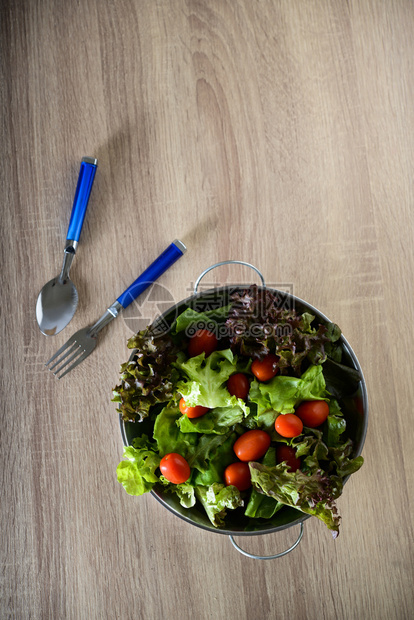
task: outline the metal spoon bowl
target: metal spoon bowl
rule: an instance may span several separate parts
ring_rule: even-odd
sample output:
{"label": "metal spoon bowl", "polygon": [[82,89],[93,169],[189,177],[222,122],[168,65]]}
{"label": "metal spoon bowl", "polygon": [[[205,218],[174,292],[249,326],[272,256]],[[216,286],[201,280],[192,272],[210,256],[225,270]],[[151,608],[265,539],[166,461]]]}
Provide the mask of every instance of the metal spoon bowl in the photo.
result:
{"label": "metal spoon bowl", "polygon": [[47,282],[43,287],[38,296],[36,306],[36,316],[39,327],[42,333],[48,336],[53,336],[60,332],[72,319],[76,311],[78,303],[78,293],[76,288],[69,276],[69,270],[75,254],[75,250],[72,245],[68,245],[65,249],[64,262],[60,275]]}

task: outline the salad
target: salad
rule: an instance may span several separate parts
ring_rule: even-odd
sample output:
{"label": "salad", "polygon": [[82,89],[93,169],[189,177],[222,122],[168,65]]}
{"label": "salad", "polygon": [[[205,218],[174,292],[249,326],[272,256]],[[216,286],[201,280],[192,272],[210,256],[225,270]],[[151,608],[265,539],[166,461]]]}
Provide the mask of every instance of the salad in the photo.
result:
{"label": "salad", "polygon": [[321,324],[308,312],[301,313],[286,304],[280,294],[253,285],[246,289],[233,291],[224,306],[210,309],[187,307],[163,329],[153,325],[131,337],[127,346],[135,352],[128,362],[122,364],[120,382],[112,392],[122,420],[136,424],[136,436],[124,450],[124,457],[117,469],[117,478],[129,495],[141,495],[155,488],[176,494],[183,508],[201,505],[214,527],[224,528],[230,511],[237,511],[250,520],[269,520],[278,512],[289,507],[321,519],[336,538],[339,532],[340,518],[335,502],[341,494],[345,478],[363,465],[363,457],[352,458],[355,445],[347,433],[347,421],[341,409],[341,399],[357,386],[360,378],[358,371],[343,364],[339,327],[333,323]]}

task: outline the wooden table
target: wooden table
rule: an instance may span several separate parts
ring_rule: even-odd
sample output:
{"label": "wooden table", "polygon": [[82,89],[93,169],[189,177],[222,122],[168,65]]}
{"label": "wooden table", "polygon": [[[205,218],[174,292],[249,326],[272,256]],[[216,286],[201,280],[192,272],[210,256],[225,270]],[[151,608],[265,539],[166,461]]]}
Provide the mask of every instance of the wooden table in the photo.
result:
{"label": "wooden table", "polygon": [[[3,1],[1,10],[2,130],[1,142],[2,264],[1,581],[0,618],[271,619],[405,619],[413,617],[413,456],[414,452],[412,359],[414,118],[414,4],[408,0],[225,0]],[[181,238],[189,252],[159,280],[173,302],[187,297],[199,272],[217,261],[236,259],[251,262],[262,271],[269,285],[289,287],[340,325],[364,368],[370,399],[370,424],[363,454],[367,463],[348,483],[338,503],[342,517],[341,536],[335,541],[320,521],[308,519],[302,543],[291,554],[272,562],[256,561],[237,554],[227,538],[188,525],[164,509],[153,497],[130,498],[117,482],[115,471],[123,453],[118,418],[110,395],[127,354],[126,341],[139,321],[137,304],[108,328],[92,356],[59,383],[43,365],[76,329],[91,323],[174,238]],[[71,325],[53,339],[42,336],[35,320],[35,302],[41,286],[59,271],[80,160],[87,154],[100,160],[72,277],[79,291],[80,304]],[[290,546],[298,532],[292,528],[271,535],[243,539],[243,546],[252,553],[272,554]],[[246,282],[256,278],[244,267],[226,267],[208,275],[208,282]]]}

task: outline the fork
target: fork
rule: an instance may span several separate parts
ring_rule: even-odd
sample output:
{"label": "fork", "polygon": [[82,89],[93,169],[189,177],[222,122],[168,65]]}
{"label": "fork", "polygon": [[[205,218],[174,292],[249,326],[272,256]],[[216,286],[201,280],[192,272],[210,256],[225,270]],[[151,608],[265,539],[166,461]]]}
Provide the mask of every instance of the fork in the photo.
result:
{"label": "fork", "polygon": [[45,365],[59,379],[66,375],[85,359],[94,349],[97,343],[97,337],[100,331],[119,315],[121,311],[127,307],[185,253],[186,247],[181,241],[175,240],[164,251],[118,298],[93,325],[79,330],[59,349]]}

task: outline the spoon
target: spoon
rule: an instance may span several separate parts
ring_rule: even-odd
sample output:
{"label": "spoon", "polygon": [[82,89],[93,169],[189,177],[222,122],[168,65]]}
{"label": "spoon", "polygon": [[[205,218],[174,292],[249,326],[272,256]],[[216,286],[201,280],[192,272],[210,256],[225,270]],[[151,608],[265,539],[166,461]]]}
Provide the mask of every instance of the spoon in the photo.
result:
{"label": "spoon", "polygon": [[97,167],[97,159],[89,157],[84,157],[81,162],[80,170],[70,219],[64,251],[64,260],[60,275],[54,278],[44,285],[38,296],[36,306],[36,318],[40,329],[43,334],[50,336],[55,335],[62,331],[74,316],[78,303],[78,293],[75,286],[68,276],[77,248],[93,183]]}

